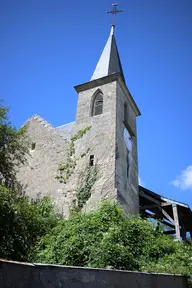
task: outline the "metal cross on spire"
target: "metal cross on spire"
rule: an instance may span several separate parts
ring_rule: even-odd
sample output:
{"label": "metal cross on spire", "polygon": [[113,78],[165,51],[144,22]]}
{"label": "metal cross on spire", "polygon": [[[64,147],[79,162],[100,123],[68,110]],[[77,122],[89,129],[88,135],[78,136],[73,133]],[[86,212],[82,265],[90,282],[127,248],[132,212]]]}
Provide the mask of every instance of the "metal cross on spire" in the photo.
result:
{"label": "metal cross on spire", "polygon": [[118,4],[112,4],[113,8],[111,11],[107,11],[107,13],[109,13],[113,15],[112,18],[112,26],[115,26],[115,17],[117,13],[123,12],[123,10],[118,10],[117,7]]}

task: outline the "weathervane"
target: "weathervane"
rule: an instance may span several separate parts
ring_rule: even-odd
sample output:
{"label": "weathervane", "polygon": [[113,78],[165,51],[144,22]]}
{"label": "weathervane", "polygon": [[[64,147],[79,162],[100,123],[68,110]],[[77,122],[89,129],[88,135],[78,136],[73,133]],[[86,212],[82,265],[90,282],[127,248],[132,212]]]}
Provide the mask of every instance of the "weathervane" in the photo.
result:
{"label": "weathervane", "polygon": [[123,12],[123,10],[118,10],[117,8],[117,4],[112,4],[113,8],[111,11],[107,11],[107,13],[109,13],[113,15],[112,20],[112,26],[115,26],[115,17],[117,13]]}

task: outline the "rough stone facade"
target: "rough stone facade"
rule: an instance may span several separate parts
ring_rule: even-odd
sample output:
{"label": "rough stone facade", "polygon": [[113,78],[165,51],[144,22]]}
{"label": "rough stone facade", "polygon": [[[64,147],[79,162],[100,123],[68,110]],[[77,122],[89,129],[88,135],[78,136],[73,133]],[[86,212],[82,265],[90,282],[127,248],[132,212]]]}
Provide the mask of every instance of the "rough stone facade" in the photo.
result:
{"label": "rough stone facade", "polygon": [[[122,81],[118,81],[117,86],[117,93],[116,116],[116,175],[116,182],[117,194],[118,200],[123,207],[126,213],[139,213],[139,202],[138,179],[138,165],[137,142],[136,117],[138,112],[135,106],[135,104],[128,90],[125,85]],[[127,176],[127,156],[129,159],[129,170]],[[127,114],[125,119],[124,105],[128,106],[127,107]],[[128,146],[125,138],[125,132],[128,138]],[[129,150],[129,156],[126,155]]]}
{"label": "rough stone facade", "polygon": [[[36,199],[49,194],[53,199],[60,207],[67,206],[69,201],[69,195],[67,195],[62,184],[58,182],[55,178],[57,174],[58,164],[66,158],[67,148],[68,145],[65,139],[60,135],[56,129],[39,116],[35,115],[27,121],[27,133],[29,145],[29,154],[27,157],[27,163],[19,169],[18,174],[18,178],[21,182],[25,188],[26,193],[32,198]],[[31,149],[34,142],[36,148],[33,150]]]}
{"label": "rough stone facade", "polygon": [[[30,153],[27,164],[19,169],[18,177],[21,182],[26,188],[26,193],[31,197],[35,198],[50,194],[60,211],[67,216],[70,208],[76,199],[76,192],[79,186],[83,182],[86,169],[89,165],[91,154],[98,171],[97,179],[91,190],[91,195],[84,205],[84,211],[89,211],[98,207],[99,203],[103,200],[114,200],[119,202],[127,213],[138,213],[139,209],[137,147],[136,124],[137,108],[128,90],[119,74],[114,74],[100,79],[85,83],[75,87],[79,95],[75,122],[55,128],[40,117],[36,115],[31,118],[27,121],[27,132],[30,148]],[[82,137],[74,142],[75,146],[75,151],[74,156],[77,160],[71,176],[67,179],[66,183],[60,183],[58,179],[54,179],[59,174],[58,167],[60,163],[66,164],[71,142],[70,138],[86,127],[90,127]],[[103,93],[103,113],[95,116],[91,116],[93,97],[98,90]],[[131,153],[129,153],[129,175],[127,175],[127,150],[124,137],[125,129],[130,130],[128,134],[131,142]],[[128,128],[125,128],[124,118],[124,105],[126,104],[128,108],[127,118]],[[129,133],[134,133],[133,138]]]}

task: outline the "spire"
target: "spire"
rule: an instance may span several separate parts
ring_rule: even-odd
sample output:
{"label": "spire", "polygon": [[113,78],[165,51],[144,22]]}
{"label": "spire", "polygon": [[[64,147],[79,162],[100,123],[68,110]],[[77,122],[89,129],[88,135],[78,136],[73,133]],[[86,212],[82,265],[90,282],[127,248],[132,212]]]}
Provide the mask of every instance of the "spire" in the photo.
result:
{"label": "spire", "polygon": [[[121,63],[118,51],[114,34],[115,27],[114,23],[114,19],[111,27],[111,31],[107,42],[102,53],[95,70],[92,76],[91,81],[97,79],[116,73],[119,73],[124,81],[125,83],[125,80]],[[122,12],[122,10],[117,10],[116,8],[117,4],[113,4],[114,8],[112,11],[106,12],[113,14],[114,17],[117,13]]]}
{"label": "spire", "polygon": [[92,76],[91,80],[94,80],[100,78],[116,73],[120,73],[125,83],[125,81],[123,71],[119,55],[118,51],[114,34],[114,30],[115,26],[113,25],[112,24],[110,35],[103,51],[97,65],[95,70]]}

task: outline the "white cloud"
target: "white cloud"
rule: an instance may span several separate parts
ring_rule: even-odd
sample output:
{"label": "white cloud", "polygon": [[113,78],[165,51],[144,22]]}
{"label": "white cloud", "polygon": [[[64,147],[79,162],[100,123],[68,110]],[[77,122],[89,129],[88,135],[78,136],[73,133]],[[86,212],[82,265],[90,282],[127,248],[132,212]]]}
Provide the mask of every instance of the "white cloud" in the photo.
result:
{"label": "white cloud", "polygon": [[140,187],[141,186],[145,186],[145,184],[143,180],[139,177],[138,178]]}
{"label": "white cloud", "polygon": [[179,176],[177,176],[175,180],[171,182],[171,184],[178,188],[180,188],[182,190],[192,190],[192,165],[190,166],[189,166],[184,170],[182,170]]}

